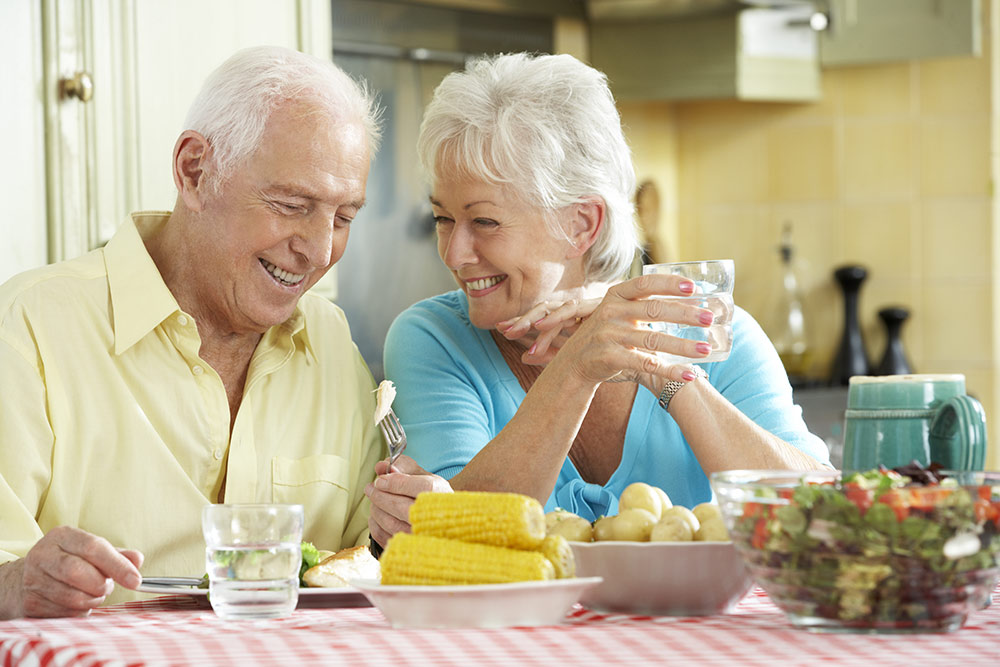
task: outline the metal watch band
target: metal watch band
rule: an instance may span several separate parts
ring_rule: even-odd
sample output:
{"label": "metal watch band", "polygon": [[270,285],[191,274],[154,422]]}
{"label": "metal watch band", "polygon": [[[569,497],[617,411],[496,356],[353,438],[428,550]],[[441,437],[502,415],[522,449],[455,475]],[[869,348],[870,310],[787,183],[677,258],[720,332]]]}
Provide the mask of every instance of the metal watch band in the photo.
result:
{"label": "metal watch band", "polygon": [[[658,398],[658,402],[661,408],[668,412],[669,404],[673,397],[681,388],[685,386],[689,382],[677,381],[668,381],[664,386]],[[699,377],[707,377],[707,373],[701,368],[697,366],[692,367],[695,374]]]}

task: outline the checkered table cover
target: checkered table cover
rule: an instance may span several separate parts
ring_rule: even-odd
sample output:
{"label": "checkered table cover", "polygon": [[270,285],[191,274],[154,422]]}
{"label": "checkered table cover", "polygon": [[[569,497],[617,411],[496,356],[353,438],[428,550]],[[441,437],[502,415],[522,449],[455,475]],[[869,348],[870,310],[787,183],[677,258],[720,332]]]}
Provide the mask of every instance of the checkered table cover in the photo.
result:
{"label": "checkered table cover", "polygon": [[945,664],[959,667],[1000,664],[1000,586],[991,606],[970,616],[963,628],[953,633],[902,635],[819,634],[793,628],[760,588],[751,591],[730,614],[707,617],[658,617],[602,614],[576,606],[560,625],[498,629],[392,629],[376,608],[299,609],[284,619],[225,623],[191,597],[171,596],[101,608],[84,618],[28,619],[0,622],[0,667],[31,666],[117,667],[140,665],[283,665],[297,664],[430,665],[562,665],[681,664],[714,665],[918,665]]}

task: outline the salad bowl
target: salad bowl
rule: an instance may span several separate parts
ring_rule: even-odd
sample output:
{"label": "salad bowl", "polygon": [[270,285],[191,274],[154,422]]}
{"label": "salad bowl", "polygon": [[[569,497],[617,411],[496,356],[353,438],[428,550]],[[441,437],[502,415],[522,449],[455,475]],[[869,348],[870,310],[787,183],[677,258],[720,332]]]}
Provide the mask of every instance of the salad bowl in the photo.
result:
{"label": "salad bowl", "polygon": [[948,632],[963,626],[969,614],[986,606],[1000,573],[1000,473],[931,471],[902,468],[903,473],[881,469],[860,473],[739,470],[714,473],[710,479],[733,542],[754,578],[795,626],[815,631],[885,633]]}

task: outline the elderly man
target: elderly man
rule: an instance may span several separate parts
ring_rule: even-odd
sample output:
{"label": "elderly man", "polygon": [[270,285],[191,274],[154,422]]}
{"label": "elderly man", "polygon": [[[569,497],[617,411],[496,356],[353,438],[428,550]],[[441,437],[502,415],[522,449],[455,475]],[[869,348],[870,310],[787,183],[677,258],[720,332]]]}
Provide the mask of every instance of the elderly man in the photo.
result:
{"label": "elderly man", "polygon": [[172,168],[178,195],[173,212],[134,213],[105,247],[82,257],[20,274],[0,289],[0,564],[0,617],[78,615],[106,601],[119,600],[140,583],[140,566],[147,575],[200,575],[205,569],[199,514],[206,503],[272,502],[305,504],[306,538],[325,550],[366,543],[369,507],[363,492],[383,451],[374,423],[374,381],[353,343],[342,311],[309,290],[344,253],[351,221],[363,205],[370,158],[378,139],[376,109],[367,92],[331,63],[281,48],[263,47],[239,51],[210,76],[195,101],[174,150]]}

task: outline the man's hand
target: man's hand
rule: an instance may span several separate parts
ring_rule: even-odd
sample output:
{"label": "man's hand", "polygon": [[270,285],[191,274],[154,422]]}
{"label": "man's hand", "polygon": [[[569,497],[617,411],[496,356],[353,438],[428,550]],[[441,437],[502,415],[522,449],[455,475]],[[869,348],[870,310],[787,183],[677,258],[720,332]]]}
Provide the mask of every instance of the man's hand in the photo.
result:
{"label": "man's hand", "polygon": [[379,461],[376,465],[376,472],[379,476],[365,488],[365,492],[372,504],[369,526],[370,534],[380,545],[385,546],[392,535],[399,531],[410,532],[408,516],[410,507],[419,493],[427,491],[451,493],[452,489],[448,481],[423,469],[410,457],[401,455],[393,465],[392,471],[388,470],[388,460]]}
{"label": "man's hand", "polygon": [[27,616],[43,617],[82,616],[101,604],[117,583],[133,590],[142,583],[139,571],[144,556],[136,550],[114,548],[107,540],[75,528],[62,526],[53,529],[38,541],[25,557],[0,567],[0,619]]}

